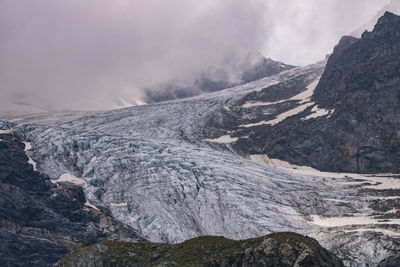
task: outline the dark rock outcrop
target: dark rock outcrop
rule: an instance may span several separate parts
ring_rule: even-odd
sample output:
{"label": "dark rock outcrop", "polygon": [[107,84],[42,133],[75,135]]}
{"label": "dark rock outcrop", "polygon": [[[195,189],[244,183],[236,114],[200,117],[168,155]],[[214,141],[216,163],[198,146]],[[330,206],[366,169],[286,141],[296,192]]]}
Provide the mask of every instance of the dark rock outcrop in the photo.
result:
{"label": "dark rock outcrop", "polygon": [[254,136],[249,136],[253,140],[263,140],[261,153],[300,165],[307,165],[322,170],[328,171],[370,173],[391,172],[400,173],[400,115],[400,59],[400,17],[387,12],[380,19],[372,32],[365,32],[361,39],[350,37],[344,37],[329,58],[326,67],[312,98],[319,107],[334,112],[329,116],[325,116],[304,120],[304,117],[310,114],[311,107],[300,113],[287,119],[272,127],[266,126],[254,130]]}
{"label": "dark rock outcrop", "polygon": [[56,266],[70,267],[111,266],[206,266],[214,267],[221,266],[278,266],[283,267],[288,266],[315,266],[326,267],[344,266],[339,258],[320,246],[316,240],[293,233],[286,232],[272,234],[259,238],[237,241],[232,240],[221,237],[206,236],[196,238],[174,245],[151,243],[129,243],[106,241],[71,252],[58,262]]}
{"label": "dark rock outcrop", "polygon": [[[400,162],[400,110],[400,17],[396,15],[386,12],[376,25],[373,32],[366,32],[359,41],[352,40],[342,49],[336,49],[334,53],[329,60],[325,71],[314,93],[313,99],[321,108],[335,109],[335,113],[327,123],[331,126],[324,133],[326,142],[334,149],[336,155],[332,160],[336,162],[334,170],[365,172],[400,172]],[[335,138],[338,142],[332,142]]]}
{"label": "dark rock outcrop", "polygon": [[71,183],[65,183],[53,184],[49,178],[35,171],[30,163],[28,165],[28,158],[24,150],[25,144],[11,134],[2,133],[0,137],[0,266],[50,266],[70,250],[105,239],[134,240],[143,240],[134,230],[127,226],[122,224],[103,212],[85,205],[85,196],[82,187]]}

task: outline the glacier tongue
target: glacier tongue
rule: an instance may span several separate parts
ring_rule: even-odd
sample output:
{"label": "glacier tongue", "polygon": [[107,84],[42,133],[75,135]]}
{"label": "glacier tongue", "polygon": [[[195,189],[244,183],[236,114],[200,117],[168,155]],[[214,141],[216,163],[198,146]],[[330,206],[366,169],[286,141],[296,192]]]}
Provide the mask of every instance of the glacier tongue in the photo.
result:
{"label": "glacier tongue", "polygon": [[[257,236],[276,231],[294,231],[315,237],[323,244],[348,260],[352,266],[370,261],[374,262],[390,254],[386,247],[396,247],[396,240],[389,238],[383,242],[378,236],[384,234],[399,234],[398,230],[393,224],[398,220],[390,220],[387,224],[374,216],[375,211],[368,206],[378,194],[363,191],[373,185],[377,186],[381,178],[384,185],[395,178],[375,177],[346,174],[322,173],[311,169],[285,165],[275,159],[268,164],[259,164],[232,154],[192,145],[134,138],[126,135],[115,135],[81,131],[73,131],[60,128],[25,125],[16,126],[14,133],[21,133],[35,144],[35,160],[40,161],[39,170],[49,174],[53,180],[69,172],[69,177],[80,177],[84,178],[87,201],[97,208],[110,212],[116,219],[133,227],[146,237],[153,241],[178,242],[200,235],[222,235],[229,238],[240,239]],[[379,257],[374,260],[375,254],[370,253],[370,248],[362,249],[361,244],[367,242],[373,249],[379,249]],[[354,216],[362,217],[369,219],[360,228]],[[336,219],[341,219],[340,224],[329,223]],[[357,252],[347,252],[357,247]],[[358,237],[357,243],[352,237]]]}
{"label": "glacier tongue", "polygon": [[[305,231],[310,228],[300,208],[306,195],[311,196],[309,188],[303,188],[304,179],[309,179],[308,184],[314,178],[296,178],[268,167],[259,165],[242,158],[213,150],[174,144],[158,143],[121,136],[100,135],[83,133],[75,133],[61,130],[47,129],[35,137],[35,153],[41,155],[41,170],[49,174],[58,169],[62,174],[68,169],[85,179],[88,201],[96,206],[109,209],[115,218],[136,228],[153,241],[179,242],[192,237],[205,234],[222,235],[232,238],[246,238],[269,232],[298,229]],[[299,204],[292,201],[300,190],[305,191],[302,197],[298,196]],[[318,198],[315,188],[313,198]],[[60,174],[54,173],[55,179]]]}

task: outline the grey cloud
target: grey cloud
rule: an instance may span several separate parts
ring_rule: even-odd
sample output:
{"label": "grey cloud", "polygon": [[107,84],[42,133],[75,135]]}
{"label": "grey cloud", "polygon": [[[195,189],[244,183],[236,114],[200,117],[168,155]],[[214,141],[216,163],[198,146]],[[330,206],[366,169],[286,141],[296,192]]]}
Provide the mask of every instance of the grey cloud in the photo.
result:
{"label": "grey cloud", "polygon": [[2,0],[0,4],[0,34],[2,41],[0,52],[0,79],[3,105],[7,101],[26,101],[50,109],[66,108],[77,109],[111,108],[115,96],[130,102],[140,97],[142,87],[155,85],[173,78],[188,77],[206,68],[218,65],[227,56],[240,49],[257,50],[261,47],[264,10],[262,1],[225,0],[221,1],[168,0],[137,1],[119,0],[114,1],[98,0],[75,0],[61,1],[43,0],[27,1]]}
{"label": "grey cloud", "polygon": [[240,66],[243,56],[249,51],[262,51],[265,56],[288,63],[303,64],[318,60],[331,50],[341,34],[349,32],[361,24],[387,1],[357,0],[350,1],[334,0],[288,0],[284,1],[242,0],[207,0],[203,1],[187,0],[115,0],[111,1],[105,0],[0,0],[0,110],[25,108],[34,111],[71,109],[88,110],[114,108],[116,103],[131,104],[141,97],[144,88],[158,85],[173,79],[185,81],[207,69],[210,73],[222,67],[228,58],[233,63],[226,73],[235,79],[235,68]]}
{"label": "grey cloud", "polygon": [[386,4],[390,0],[353,0],[349,1],[339,0],[286,0],[284,1],[268,1],[268,10],[274,12],[268,12],[268,20],[277,22],[269,32],[269,38],[262,50],[264,54],[290,64],[301,65],[312,63],[323,59],[326,55],[332,51],[334,46],[343,35],[347,35],[374,16],[378,10]]}

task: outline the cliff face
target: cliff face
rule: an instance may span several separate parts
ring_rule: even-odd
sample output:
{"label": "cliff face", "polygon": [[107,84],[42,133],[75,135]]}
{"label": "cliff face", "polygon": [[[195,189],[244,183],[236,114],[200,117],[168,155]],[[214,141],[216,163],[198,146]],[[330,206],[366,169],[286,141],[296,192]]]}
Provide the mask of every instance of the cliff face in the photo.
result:
{"label": "cliff face", "polygon": [[[332,140],[331,136],[347,140],[344,144],[333,144],[337,149],[337,161],[344,157],[353,164],[349,171],[370,172],[399,172],[400,160],[400,119],[398,115],[400,110],[400,17],[386,11],[384,16],[379,20],[373,31],[364,33],[361,39],[357,41],[353,39],[342,49],[337,48],[329,60],[324,73],[314,93],[313,99],[321,108],[336,109],[330,123],[335,131],[325,133],[327,142]],[[338,164],[337,169],[346,166]]]}
{"label": "cliff face", "polygon": [[[313,100],[319,103],[321,107],[334,108],[346,104],[348,109],[362,108],[361,104],[371,104],[375,103],[381,106],[382,99],[391,100],[397,104],[399,90],[400,42],[400,17],[391,13],[386,12],[384,16],[380,18],[373,31],[364,33],[361,39],[350,37],[344,37],[340,42],[329,59],[324,73],[314,93]],[[363,93],[359,103],[348,103],[356,92],[359,94]],[[389,99],[394,93],[395,99]],[[393,111],[386,109],[386,113],[390,113]],[[369,97],[375,97],[375,99],[367,98]]]}
{"label": "cliff face", "polygon": [[0,133],[0,140],[0,266],[50,266],[70,250],[104,239],[142,240],[133,229],[117,221],[105,213],[87,204],[82,186],[67,182],[55,184],[46,176],[37,172],[30,163],[35,163],[27,156],[29,144],[24,143],[10,133]]}
{"label": "cliff face", "polygon": [[[400,172],[400,101],[400,17],[387,12],[378,22],[373,31],[364,33],[361,39],[350,37],[344,37],[335,49],[328,62],[311,99],[316,105],[272,127],[265,127],[252,139],[264,141],[264,153],[273,158],[277,158],[301,165],[309,165],[321,170],[341,172],[376,173],[383,172]],[[306,117],[312,113],[313,109],[327,111],[326,116]]]}
{"label": "cliff face", "polygon": [[338,267],[343,265],[340,259],[320,246],[316,240],[293,233],[288,233],[271,234],[260,238],[236,241],[221,237],[205,236],[192,239],[179,244],[172,245],[153,243],[128,243],[105,241],[78,250],[68,254],[55,265],[60,267],[123,266],[214,266],[283,266],[327,266]]}

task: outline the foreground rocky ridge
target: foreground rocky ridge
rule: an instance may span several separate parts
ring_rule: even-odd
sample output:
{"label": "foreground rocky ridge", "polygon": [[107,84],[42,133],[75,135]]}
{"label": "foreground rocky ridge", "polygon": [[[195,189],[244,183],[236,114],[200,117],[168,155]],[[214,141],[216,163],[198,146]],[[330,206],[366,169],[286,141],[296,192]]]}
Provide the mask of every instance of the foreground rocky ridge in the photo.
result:
{"label": "foreground rocky ridge", "polygon": [[206,236],[195,238],[182,243],[173,245],[154,243],[128,243],[108,241],[103,241],[97,244],[74,251],[64,257],[54,266],[63,267],[79,267],[136,266],[233,266],[272,266],[276,267],[295,266],[305,266],[337,267],[344,266],[340,259],[319,245],[316,240],[293,233],[277,233],[258,238],[238,241],[227,239],[222,237]]}

